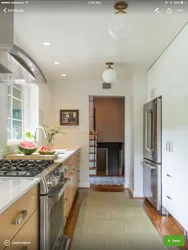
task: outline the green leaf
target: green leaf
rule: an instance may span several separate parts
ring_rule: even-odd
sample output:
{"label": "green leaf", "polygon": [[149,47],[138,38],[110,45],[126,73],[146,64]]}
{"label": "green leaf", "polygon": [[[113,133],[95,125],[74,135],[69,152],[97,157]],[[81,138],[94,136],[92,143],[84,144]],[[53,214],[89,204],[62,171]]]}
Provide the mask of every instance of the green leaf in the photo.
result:
{"label": "green leaf", "polygon": [[36,137],[32,134],[30,133],[32,132],[27,131],[29,132],[25,132],[24,135],[26,137],[30,139],[34,139]]}

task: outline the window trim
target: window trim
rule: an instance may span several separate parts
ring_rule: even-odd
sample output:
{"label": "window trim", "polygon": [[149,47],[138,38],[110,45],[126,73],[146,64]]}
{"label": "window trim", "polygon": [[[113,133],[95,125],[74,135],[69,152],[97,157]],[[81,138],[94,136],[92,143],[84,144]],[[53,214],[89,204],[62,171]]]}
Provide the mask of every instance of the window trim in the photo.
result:
{"label": "window trim", "polygon": [[[12,100],[15,99],[21,102],[22,104],[22,119],[15,119],[12,117],[12,113],[11,112],[11,117],[8,117],[8,111],[7,114],[7,121],[11,119],[11,123],[14,120],[21,121],[22,123],[22,135],[25,130],[24,125],[27,124],[28,124],[25,119],[25,113],[24,109],[28,109],[29,107],[30,112],[29,117],[30,115],[30,128],[29,130],[33,133],[34,133],[34,129],[38,126],[39,118],[39,87],[35,84],[19,84],[22,85],[22,100],[13,96],[13,86],[12,86],[10,95],[7,90],[7,99],[9,95],[10,98],[11,96],[11,111],[12,109]],[[16,145],[24,139],[25,138],[17,139],[9,139],[8,141],[8,132],[7,134],[7,148],[12,147]],[[27,103],[25,100],[26,97],[25,97],[27,90],[28,87],[30,90],[29,96],[29,100]],[[11,84],[9,85],[13,85],[15,84]],[[25,104],[25,108],[24,106]]]}

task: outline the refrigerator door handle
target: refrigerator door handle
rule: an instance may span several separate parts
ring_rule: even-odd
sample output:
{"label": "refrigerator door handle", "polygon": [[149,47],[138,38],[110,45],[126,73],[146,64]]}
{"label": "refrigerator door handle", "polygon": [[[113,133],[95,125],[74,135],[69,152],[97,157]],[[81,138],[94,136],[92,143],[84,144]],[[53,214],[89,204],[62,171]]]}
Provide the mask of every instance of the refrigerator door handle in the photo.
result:
{"label": "refrigerator door handle", "polygon": [[156,167],[148,164],[144,162],[142,162],[143,165],[153,170],[157,169],[156,168]]}
{"label": "refrigerator door handle", "polygon": [[148,112],[145,112],[145,128],[144,126],[145,132],[145,148],[149,153],[150,151],[150,149],[148,147]]}
{"label": "refrigerator door handle", "polygon": [[145,112],[145,149],[149,152],[151,152],[153,149],[153,116],[152,111],[148,111],[150,112]]}

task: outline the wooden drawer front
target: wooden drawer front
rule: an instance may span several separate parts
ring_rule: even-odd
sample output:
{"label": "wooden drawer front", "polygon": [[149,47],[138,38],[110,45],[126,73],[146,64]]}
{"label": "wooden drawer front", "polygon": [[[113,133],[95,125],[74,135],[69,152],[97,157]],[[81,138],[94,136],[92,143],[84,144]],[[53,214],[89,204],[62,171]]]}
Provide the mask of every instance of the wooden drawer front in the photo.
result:
{"label": "wooden drawer front", "polygon": [[73,175],[74,172],[71,167],[64,175],[65,178],[71,178],[72,174]]}
{"label": "wooden drawer front", "polygon": [[[39,235],[38,218],[38,211],[37,209],[34,213],[24,225],[11,241],[11,244],[7,247],[4,249],[9,250],[15,249],[18,250],[23,250],[25,249],[30,250],[39,249],[38,240]],[[15,244],[16,243],[18,244]]]}
{"label": "wooden drawer front", "polygon": [[[35,211],[38,207],[38,186],[36,186],[33,188],[23,196],[7,209],[4,213],[0,214],[0,216],[1,228],[3,224],[3,233],[4,234],[0,233],[0,249],[4,248],[4,240],[11,240],[18,231],[24,224]],[[19,224],[14,224],[16,219],[20,218],[18,217],[22,217],[20,222],[16,222]]]}
{"label": "wooden drawer front", "polygon": [[67,166],[65,165],[70,166],[73,164],[76,159],[76,155],[75,154],[71,155],[63,164],[63,165]]}
{"label": "wooden drawer front", "polygon": [[72,204],[71,189],[70,184],[69,184],[66,189],[64,193],[64,217],[67,216],[67,218]]}

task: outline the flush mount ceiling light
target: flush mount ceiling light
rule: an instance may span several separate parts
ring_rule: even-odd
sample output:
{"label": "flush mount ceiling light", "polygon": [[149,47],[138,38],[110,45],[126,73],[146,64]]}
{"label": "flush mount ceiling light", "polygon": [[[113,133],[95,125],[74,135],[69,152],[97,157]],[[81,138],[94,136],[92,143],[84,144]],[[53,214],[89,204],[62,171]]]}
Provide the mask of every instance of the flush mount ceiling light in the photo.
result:
{"label": "flush mount ceiling light", "polygon": [[111,83],[115,81],[117,77],[117,73],[116,72],[112,67],[113,64],[115,64],[111,62],[107,62],[106,65],[108,65],[107,69],[103,72],[102,77],[105,83]]}
{"label": "flush mount ceiling light", "polygon": [[67,76],[65,75],[67,74],[62,74],[63,77]]}
{"label": "flush mount ceiling light", "polygon": [[61,64],[57,61],[55,61],[54,64]]}
{"label": "flush mount ceiling light", "polygon": [[48,46],[52,45],[51,44],[50,42],[46,41],[45,42],[44,40],[43,45]]}
{"label": "flush mount ceiling light", "polygon": [[126,2],[122,1],[119,1],[115,3],[114,7],[117,11],[118,10],[114,15],[112,19],[109,21],[108,26],[108,31],[112,38],[116,40],[122,40],[126,39],[126,35],[127,27],[128,26],[126,22],[126,16],[127,12],[124,10],[127,9],[128,5]]}

